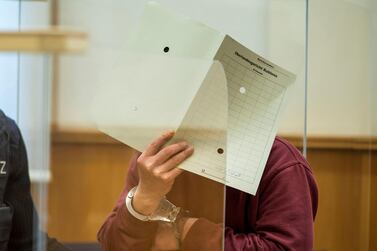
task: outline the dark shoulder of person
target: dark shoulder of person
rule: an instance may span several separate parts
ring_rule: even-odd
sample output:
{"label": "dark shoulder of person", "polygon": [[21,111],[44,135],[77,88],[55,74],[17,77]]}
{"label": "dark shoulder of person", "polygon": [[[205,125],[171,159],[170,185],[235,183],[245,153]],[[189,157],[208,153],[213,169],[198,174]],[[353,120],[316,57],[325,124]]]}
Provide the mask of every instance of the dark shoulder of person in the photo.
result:
{"label": "dark shoulder of person", "polygon": [[41,232],[35,222],[38,222],[38,215],[34,206],[30,190],[30,181],[26,148],[20,131],[17,125],[13,120],[9,118],[0,110],[0,134],[1,144],[0,153],[6,158],[7,166],[2,171],[7,174],[7,179],[0,179],[0,182],[5,183],[4,198],[4,205],[10,208],[12,213],[11,218],[11,226],[6,234],[8,237],[8,250],[17,251],[31,251],[36,249],[36,236],[42,236],[37,232],[42,233],[47,243],[45,245],[48,251],[68,251],[68,249],[54,239],[50,239],[45,233]]}

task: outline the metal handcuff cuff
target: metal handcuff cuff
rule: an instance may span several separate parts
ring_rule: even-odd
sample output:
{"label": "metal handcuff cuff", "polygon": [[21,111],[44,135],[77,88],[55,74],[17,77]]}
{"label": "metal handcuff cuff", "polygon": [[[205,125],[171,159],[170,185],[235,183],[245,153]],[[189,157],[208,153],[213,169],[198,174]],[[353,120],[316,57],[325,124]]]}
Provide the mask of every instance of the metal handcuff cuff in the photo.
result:
{"label": "metal handcuff cuff", "polygon": [[160,202],[157,209],[150,215],[144,215],[139,213],[134,209],[132,205],[132,201],[136,191],[137,186],[130,190],[125,199],[125,203],[128,210],[131,215],[138,219],[142,221],[158,221],[166,223],[172,225],[174,232],[175,236],[180,244],[180,240],[181,234],[179,230],[178,224],[180,219],[187,217],[189,217],[189,211],[188,211],[176,206],[164,197]]}

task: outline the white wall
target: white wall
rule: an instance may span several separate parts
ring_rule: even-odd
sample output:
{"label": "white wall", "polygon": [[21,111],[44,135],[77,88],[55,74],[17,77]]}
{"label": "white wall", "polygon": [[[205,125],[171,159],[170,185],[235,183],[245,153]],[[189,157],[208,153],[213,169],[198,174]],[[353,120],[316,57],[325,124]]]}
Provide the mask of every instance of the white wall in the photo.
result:
{"label": "white wall", "polygon": [[284,67],[296,74],[296,83],[291,87],[289,100],[286,108],[284,112],[279,130],[283,134],[294,134],[303,135],[304,131],[305,95],[305,48],[306,16],[306,2],[301,0],[274,0],[269,2],[268,14],[267,49],[266,56],[271,60]]}
{"label": "white wall", "polygon": [[370,51],[368,55],[369,57],[369,91],[370,105],[371,121],[370,135],[377,138],[377,1],[370,0],[368,8],[369,14],[369,49]]}
{"label": "white wall", "polygon": [[[295,100],[294,105],[290,105],[291,114],[295,114],[295,120],[284,117],[285,127],[289,132],[303,131],[303,77],[305,16],[303,0],[269,1],[262,0],[244,1],[206,0],[184,1],[162,0],[160,2],[179,12],[206,23],[215,28],[229,34],[255,51],[272,59],[300,75],[294,91],[299,98]],[[64,128],[77,127],[86,128],[91,127],[89,109],[93,88],[101,78],[101,72],[105,72],[114,60],[127,39],[127,35],[131,27],[142,12],[145,1],[92,1],[76,0],[68,0],[60,2],[60,24],[78,27],[90,32],[90,48],[84,56],[63,56],[60,60],[58,113],[55,118],[55,123]],[[287,28],[293,33],[288,36],[283,32],[279,32],[279,28]],[[286,48],[297,53],[290,56]],[[297,28],[296,23],[302,23]]]}
{"label": "white wall", "polygon": [[[49,55],[41,53],[37,54],[21,53],[19,67],[19,86],[20,90],[19,95],[19,125],[23,134],[28,153],[29,167],[30,176],[32,181],[48,181],[50,178],[49,166],[50,152],[50,132],[49,128],[50,118],[50,79],[51,69]],[[21,10],[20,29],[35,29],[49,26],[50,20],[50,7],[48,1],[23,1],[21,4]]]}
{"label": "white wall", "polygon": [[[17,121],[17,112],[18,108],[17,101],[17,94],[18,72],[18,59],[17,53],[0,53],[0,108],[11,117]],[[18,29],[19,23],[19,3],[15,1],[0,1],[0,29],[6,30],[7,29]]]}
{"label": "white wall", "polygon": [[[368,67],[368,34],[369,26],[368,11],[370,2],[358,0],[310,0],[309,31],[309,56],[308,133],[314,135],[368,135],[370,124],[370,109],[372,105],[367,98],[370,92],[368,77],[370,71]],[[297,74],[297,80],[292,90],[291,96],[280,127],[280,133],[302,134],[304,125],[304,77],[305,49],[305,0],[281,0],[225,1],[206,0],[184,1],[160,0],[165,4],[178,11],[202,21],[217,29],[230,34],[257,52]],[[93,88],[101,77],[101,72],[106,71],[127,39],[128,32],[141,12],[145,1],[118,0],[104,1],[65,0],[60,2],[60,24],[78,27],[90,32],[90,47],[85,55],[61,57],[57,112],[54,122],[64,128],[74,127],[91,128],[89,109]]]}
{"label": "white wall", "polygon": [[310,1],[309,50],[309,86],[308,109],[308,131],[312,134],[359,135],[367,135],[369,126],[368,83],[368,9],[364,5],[349,1],[337,0],[318,0]]}

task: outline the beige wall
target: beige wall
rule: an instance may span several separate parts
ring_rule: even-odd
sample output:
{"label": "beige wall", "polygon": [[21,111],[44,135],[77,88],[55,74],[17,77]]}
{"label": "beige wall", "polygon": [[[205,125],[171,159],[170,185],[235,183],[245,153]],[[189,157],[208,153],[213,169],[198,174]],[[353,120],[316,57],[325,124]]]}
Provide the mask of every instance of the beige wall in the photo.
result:
{"label": "beige wall", "polygon": [[[323,0],[310,1],[309,27],[308,132],[314,135],[337,135],[360,136],[369,134],[371,103],[367,100],[370,93],[368,79],[368,56],[370,48],[368,42],[369,21],[368,16],[368,1]],[[178,10],[208,23],[214,27],[231,34],[253,49],[297,74],[297,84],[292,88],[289,102],[280,127],[280,133],[302,134],[304,125],[304,81],[305,29],[305,0],[273,0],[260,3],[260,1],[238,2],[216,1],[216,5],[212,0],[199,5],[197,1],[181,2],[163,1]],[[60,24],[80,27],[89,31],[91,39],[91,47],[85,55],[64,57],[60,59],[57,107],[54,122],[62,127],[91,127],[89,111],[93,90],[100,79],[105,79],[101,75],[114,59],[127,37],[127,32],[142,8],[143,1],[134,2],[128,1],[114,1],[110,3],[66,0],[60,2]]]}
{"label": "beige wall", "polygon": [[369,31],[370,35],[369,44],[370,51],[369,56],[369,65],[370,77],[369,81],[370,87],[370,100],[371,112],[372,116],[371,131],[373,135],[377,135],[377,70],[376,72],[377,64],[377,1],[372,1],[370,11],[371,15],[370,16],[370,22]]}
{"label": "beige wall", "polygon": [[[88,5],[86,1],[72,1],[68,0],[60,2],[60,24],[77,26],[89,31],[91,45],[86,55],[71,57],[61,57],[60,61],[57,110],[55,120],[58,125],[64,127],[91,127],[89,112],[93,89],[98,82],[105,78],[101,75],[112,62],[126,40],[129,29],[135,18],[141,12],[144,1],[133,2],[129,1],[114,1],[110,4],[104,2]],[[287,6],[292,6],[296,8],[286,8],[284,14],[275,24],[282,23],[287,23],[295,33],[282,44],[278,40],[270,38],[271,17],[275,16],[277,9],[271,10],[274,1],[270,2],[266,1],[217,1],[211,0],[203,1],[199,0],[178,2],[166,0],[161,2],[180,12],[205,22],[215,28],[231,35],[260,54],[271,56],[279,50],[284,50],[288,45],[294,51],[300,53],[282,58],[274,57],[281,64],[293,71],[298,72],[300,76],[295,88],[299,95],[292,95],[298,97],[298,103],[295,99],[291,110],[293,114],[301,114],[293,120],[289,118],[284,120],[289,131],[302,133],[303,125],[303,69],[302,65],[304,61],[304,6],[301,0],[286,1]],[[294,27],[295,23],[302,23],[301,27]],[[280,40],[284,39],[285,35],[279,33]],[[269,49],[277,44],[275,51]],[[288,16],[290,20],[284,20]],[[279,27],[271,27],[275,30]]]}
{"label": "beige wall", "polygon": [[[371,82],[376,83],[377,77],[373,69],[377,69],[376,52],[376,43],[369,43],[370,36],[376,37],[377,29],[373,29],[369,18],[373,12],[370,7],[376,1],[315,0],[317,1],[309,1],[308,80],[308,135],[350,135],[354,136],[369,135],[373,103],[377,106],[376,95],[372,95]],[[304,58],[305,34],[301,31],[305,30],[305,1],[270,1],[269,14],[270,14],[269,23],[268,55],[273,61],[278,62],[297,73],[298,78],[281,125],[280,131],[284,133],[297,133],[302,131],[303,125],[302,119],[304,115],[303,101],[304,85],[304,63],[296,60]]]}
{"label": "beige wall", "polygon": [[369,131],[368,74],[368,7],[342,0],[318,0],[310,1],[309,32],[309,67],[308,132],[315,134],[338,134],[367,135]]}

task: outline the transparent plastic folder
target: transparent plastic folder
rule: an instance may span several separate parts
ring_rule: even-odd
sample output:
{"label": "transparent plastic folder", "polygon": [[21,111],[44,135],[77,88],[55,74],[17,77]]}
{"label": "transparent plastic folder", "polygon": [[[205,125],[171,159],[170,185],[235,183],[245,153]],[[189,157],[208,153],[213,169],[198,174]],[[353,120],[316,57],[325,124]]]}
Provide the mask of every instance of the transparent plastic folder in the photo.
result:
{"label": "transparent plastic folder", "polygon": [[[191,142],[196,149],[194,156],[183,164],[181,168],[240,190],[255,195],[266,162],[275,137],[280,116],[285,104],[287,88],[296,80],[294,75],[253,52],[230,37],[210,28],[199,22],[177,14],[156,2],[148,2],[140,22],[135,29],[136,35],[130,36],[131,44],[125,50],[130,52],[119,55],[119,61],[107,75],[113,78],[106,78],[95,93],[93,104],[94,119],[100,130],[142,152],[150,141],[167,129],[177,130],[177,134],[173,140],[183,139]],[[164,31],[158,32],[157,27],[164,27]]]}

